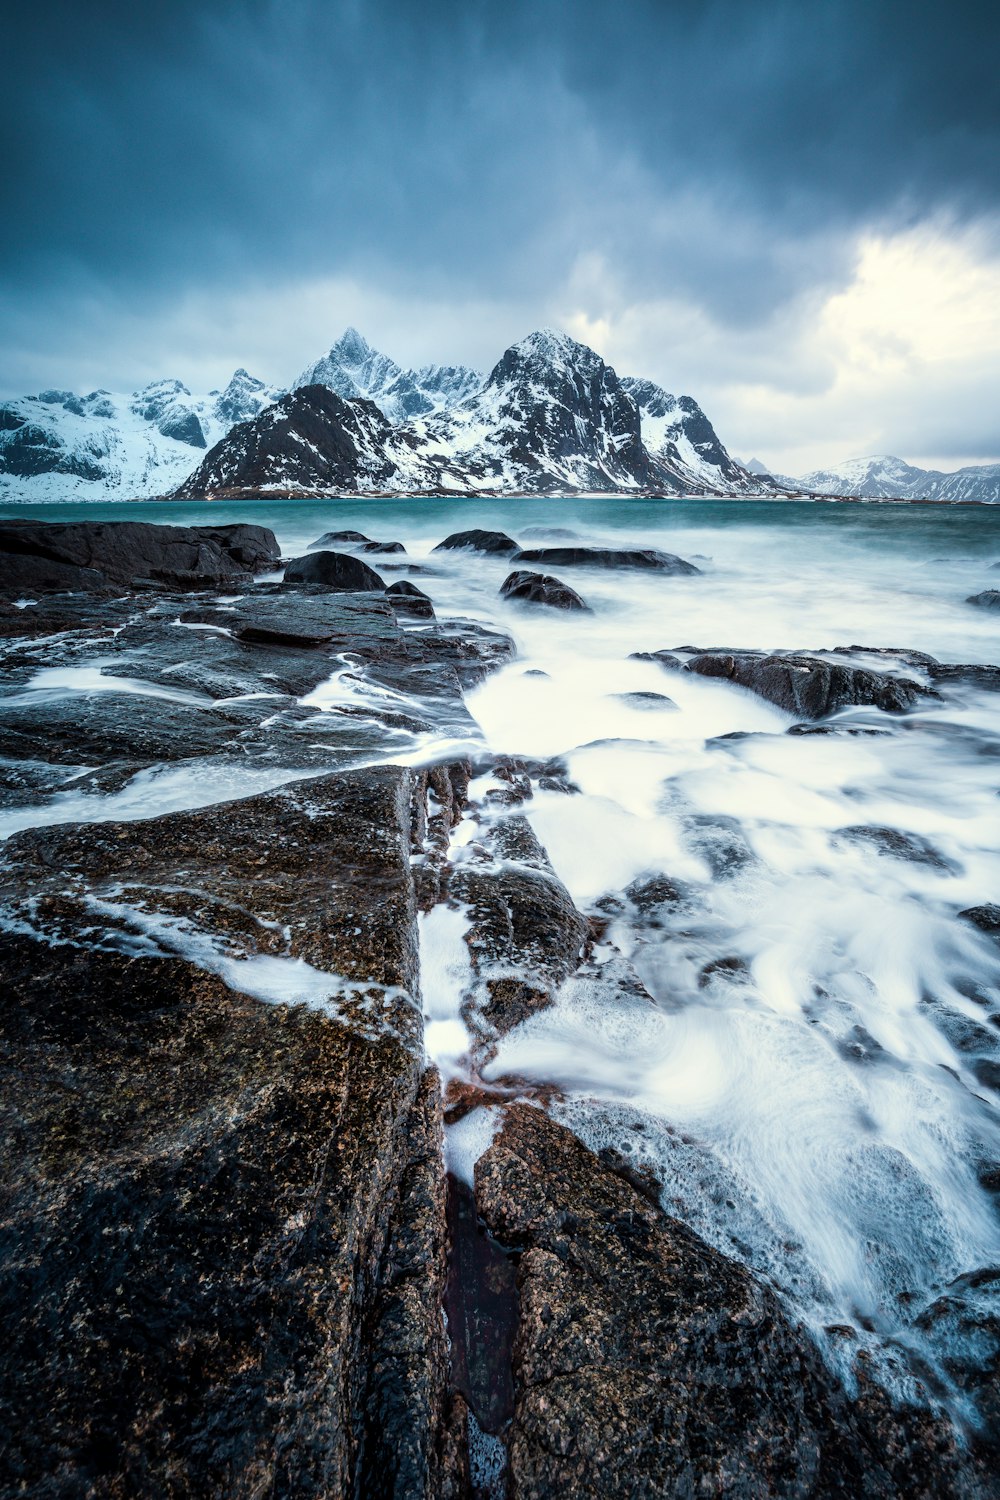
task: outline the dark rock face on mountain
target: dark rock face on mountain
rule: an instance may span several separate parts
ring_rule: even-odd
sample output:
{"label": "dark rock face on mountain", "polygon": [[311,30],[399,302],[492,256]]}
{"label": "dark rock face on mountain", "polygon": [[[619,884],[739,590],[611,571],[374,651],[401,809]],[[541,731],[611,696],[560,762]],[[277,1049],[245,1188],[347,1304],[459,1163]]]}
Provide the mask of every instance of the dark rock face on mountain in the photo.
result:
{"label": "dark rock face on mountain", "polygon": [[471,529],[450,534],[432,550],[467,550],[481,552],[490,555],[509,555],[518,551],[518,544],[504,533],[480,529]]}
{"label": "dark rock face on mountain", "polygon": [[649,380],[624,377],[622,386],[635,402],[640,414],[643,440],[658,474],[670,488],[698,493],[706,490],[731,494],[758,494],[771,492],[774,483],[767,484],[732,458],[719,439],[711,423],[696,401],[686,396],[673,396]]}
{"label": "dark rock face on mountain", "polygon": [[396,470],[386,450],[391,428],[383,414],[369,401],[346,402],[324,385],[311,385],[289,393],[251,422],[240,423],[209,452],[203,464],[174,492],[177,499],[209,496],[251,496],[261,491],[280,494],[323,494],[344,489],[375,488],[385,483]]}
{"label": "dark rock face on mountain", "polygon": [[242,524],[218,527],[174,527],[141,522],[79,523],[0,521],[0,592],[71,590],[99,591],[151,581],[169,587],[203,588],[249,581],[252,575],[276,564],[280,554],[274,535],[266,528]]}
{"label": "dark rock face on mountain", "polygon": [[653,480],[649,458],[642,441],[638,411],[614,371],[589,348],[551,330],[541,330],[509,348],[491,372],[481,396],[473,398],[441,421],[451,439],[460,439],[463,425],[475,427],[488,418],[494,430],[487,446],[499,477],[505,466],[512,478],[526,489],[541,489],[562,483],[574,488],[644,487]]}
{"label": "dark rock face on mountain", "polygon": [[556,577],[526,570],[517,570],[509,575],[500,588],[500,597],[567,610],[587,610],[588,606],[578,593]]}
{"label": "dark rock face on mountain", "polygon": [[820,658],[803,655],[763,656],[748,654],[709,653],[697,655],[686,662],[686,669],[703,676],[721,678],[753,691],[778,707],[805,719],[819,720],[849,705],[868,705],[893,713],[902,713],[911,709],[927,691],[911,680],[874,671],[828,662]]}
{"label": "dark rock face on mountain", "polygon": [[807,1336],[790,1324],[773,1294],[662,1211],[623,1166],[619,1176],[540,1110],[517,1104],[508,1110],[503,1132],[476,1165],[476,1202],[485,1226],[500,1244],[519,1253],[520,1318],[514,1349],[514,1412],[507,1443],[511,1493],[540,1500],[558,1496],[687,1495],[820,1497],[973,1495],[978,1491],[948,1430],[922,1412],[894,1412],[871,1390],[852,1405],[836,1387]]}
{"label": "dark rock face on mountain", "polygon": [[75,448],[68,447],[51,427],[29,419],[8,407],[5,411],[2,430],[6,437],[0,448],[0,470],[19,480],[30,480],[39,476],[56,473],[88,481],[101,479],[104,474],[103,460],[105,453],[101,443]]}
{"label": "dark rock face on mountain", "polygon": [[220,393],[215,402],[215,414],[227,428],[255,417],[267,406],[273,403],[280,393],[252,375],[242,367],[235,371],[224,391]]}
{"label": "dark rock face on mountain", "polygon": [[178,379],[160,379],[131,394],[114,394],[101,388],[82,395],[56,388],[6,402],[0,410],[0,493],[14,500],[130,499],[164,492],[178,484],[197,462],[196,453],[217,442],[236,422],[250,420],[281,394],[241,369],[236,371],[225,390],[196,396]]}
{"label": "dark rock face on mountain", "polygon": [[385,583],[375,571],[359,558],[332,551],[320,551],[310,553],[289,563],[284,574],[284,582],[289,583],[321,584],[331,588],[349,591],[385,591]]}
{"label": "dark rock face on mountain", "polygon": [[679,557],[652,549],[620,549],[589,547],[556,546],[524,549],[517,552],[512,560],[516,562],[530,562],[556,566],[579,566],[609,569],[633,569],[657,572],[673,576],[700,574],[701,570],[693,564]]}

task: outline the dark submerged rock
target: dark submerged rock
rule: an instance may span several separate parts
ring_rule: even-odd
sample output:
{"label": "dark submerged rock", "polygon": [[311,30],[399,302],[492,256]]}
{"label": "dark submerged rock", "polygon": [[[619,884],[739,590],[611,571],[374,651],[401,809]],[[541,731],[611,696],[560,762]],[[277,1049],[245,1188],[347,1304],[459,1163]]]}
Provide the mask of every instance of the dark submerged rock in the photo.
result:
{"label": "dark submerged rock", "polygon": [[713,876],[718,879],[730,878],[757,861],[738,819],[722,815],[696,814],[689,819],[687,838],[693,849],[706,861]]}
{"label": "dark submerged rock", "polygon": [[308,546],[308,551],[333,548],[340,543],[367,543],[371,540],[366,535],[355,530],[345,530],[325,533]]}
{"label": "dark submerged rock", "polygon": [[677,704],[667,695],[652,691],[638,690],[611,695],[619,701],[635,708],[653,710],[677,710]]}
{"label": "dark submerged rock", "polygon": [[588,610],[589,607],[577,592],[556,577],[518,569],[507,576],[499,591],[502,598],[518,600],[565,610]]}
{"label": "dark submerged rock", "polygon": [[487,554],[508,555],[518,552],[518,544],[505,533],[480,529],[471,529],[451,534],[434,547],[433,551],[446,550],[469,550]]}
{"label": "dark submerged rock", "polygon": [[448,1176],[449,1268],[445,1304],[451,1348],[452,1382],[470,1406],[483,1432],[500,1434],[513,1413],[512,1349],[517,1326],[516,1260],[479,1224],[474,1195],[468,1185]]}
{"label": "dark submerged rock", "polygon": [[891,1408],[887,1398],[863,1384],[861,1400],[851,1404],[829,1375],[809,1337],[791,1324],[774,1295],[747,1272],[660,1211],[644,1183],[641,1191],[539,1110],[518,1104],[508,1109],[503,1131],[476,1166],[476,1200],[484,1225],[502,1245],[519,1253],[520,1317],[514,1351],[514,1413],[507,1437],[511,1494],[539,1500],[563,1496],[686,1495],[825,1497],[972,1496],[983,1481],[944,1425],[927,1413]]}
{"label": "dark submerged rock", "polygon": [[659,572],[671,576],[700,574],[701,570],[693,564],[679,557],[652,549],[616,549],[596,547],[555,546],[519,550],[513,560],[517,562],[532,562],[555,566],[584,566],[611,569],[634,569]]}
{"label": "dark submerged rock", "polygon": [[952,683],[966,684],[989,690],[1000,691],[1000,666],[979,663],[963,664],[945,664],[937,663],[928,669],[928,675],[935,684],[940,683],[946,686]]}
{"label": "dark submerged rock", "polygon": [[1000,610],[1000,590],[985,590],[966,599],[966,603],[982,608],[994,611]]}
{"label": "dark submerged rock", "polygon": [[871,825],[857,825],[837,829],[833,837],[840,841],[874,848],[877,854],[930,867],[944,872],[955,873],[960,868],[940,853],[931,842],[921,835],[886,827]]}
{"label": "dark submerged rock", "polygon": [[891,713],[903,713],[912,708],[926,692],[914,681],[862,668],[856,668],[805,655],[763,656],[751,654],[712,654],[698,655],[686,662],[686,670],[702,676],[720,678],[746,688],[786,711],[811,720],[821,719],[848,705],[870,705]]}
{"label": "dark submerged rock", "polygon": [[971,923],[980,930],[992,936],[1000,937],[1000,905],[991,903],[981,905],[963,910],[958,914],[961,918]]}
{"label": "dark submerged rock", "polygon": [[284,583],[313,583],[340,590],[355,591],[385,591],[385,583],[376,572],[359,558],[332,551],[321,551],[308,554],[289,563],[284,571]]}
{"label": "dark submerged rock", "polygon": [[653,652],[636,652],[630,654],[629,660],[636,660],[652,662],[667,670],[683,670],[684,664],[680,657],[674,653],[666,650],[661,650]]}

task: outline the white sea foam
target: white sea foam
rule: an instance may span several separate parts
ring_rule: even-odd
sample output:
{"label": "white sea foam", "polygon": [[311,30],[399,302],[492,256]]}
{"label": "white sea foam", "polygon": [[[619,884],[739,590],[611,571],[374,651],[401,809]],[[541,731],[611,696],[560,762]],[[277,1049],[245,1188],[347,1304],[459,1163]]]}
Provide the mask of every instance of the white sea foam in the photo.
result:
{"label": "white sea foam", "polygon": [[427,1056],[438,1067],[444,1085],[453,1077],[462,1076],[469,1047],[469,1035],[461,1015],[461,1008],[472,987],[472,976],[469,952],[465,940],[471,922],[463,910],[440,903],[419,917],[421,993],[425,1019],[424,1037]]}
{"label": "white sea foam", "polygon": [[[788,736],[791,717],[741,689],[630,659],[631,653],[686,645],[766,650],[864,645],[918,649],[950,662],[996,662],[996,618],[963,602],[989,583],[988,567],[1000,554],[1000,515],[978,511],[614,502],[286,504],[273,517],[285,555],[296,555],[331,525],[402,539],[438,612],[496,624],[513,634],[520,655],[468,696],[489,747],[513,755],[562,759],[578,792],[538,791],[523,809],[578,904],[611,919],[604,959],[625,953],[653,1000],[603,985],[600,963],[504,1040],[491,1070],[563,1086],[563,1115],[589,1142],[629,1148],[660,1173],[668,1206],[714,1243],[763,1270],[816,1326],[847,1323],[919,1345],[915,1314],[955,1276],[1000,1261],[1000,1220],[976,1173],[1000,1158],[999,1097],[977,1075],[977,1064],[1000,1057],[1000,949],[957,914],[1000,892],[1000,695],[957,685],[901,720],[865,710],[841,718],[878,735]],[[449,531],[477,524],[519,533],[538,523],[570,525],[585,544],[653,546],[707,559],[695,578],[554,567],[592,606],[589,616],[508,604],[497,597],[510,560],[430,550]],[[465,1066],[460,997],[468,981],[460,913],[441,908],[421,923],[428,1050],[449,1077]],[[202,771],[170,767],[103,799],[64,789],[55,815],[141,816],[244,794],[248,786],[206,788]],[[444,732],[403,738],[383,758],[413,762],[466,753],[475,742]],[[497,1112],[483,1109],[449,1131],[449,1151],[467,1179]],[[930,842],[940,861],[904,859],[839,831],[888,828]],[[317,714],[374,701],[342,663],[313,698]],[[661,874],[678,884],[680,901],[646,913],[622,897],[630,881]],[[645,712],[615,695],[635,691],[668,694],[676,711]]]}

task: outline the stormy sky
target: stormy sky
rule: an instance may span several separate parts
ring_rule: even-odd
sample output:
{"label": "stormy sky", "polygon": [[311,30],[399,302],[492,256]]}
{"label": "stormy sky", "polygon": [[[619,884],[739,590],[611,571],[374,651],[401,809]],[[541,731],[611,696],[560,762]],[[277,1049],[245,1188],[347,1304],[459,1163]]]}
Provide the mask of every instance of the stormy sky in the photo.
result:
{"label": "stormy sky", "polygon": [[557,325],[590,343],[622,373],[644,374],[702,401],[730,449],[792,473],[859,453],[888,452],[940,468],[1000,459],[1000,6],[939,0],[347,0],[95,0],[91,3],[4,3],[0,268],[0,395],[58,387],[127,389],[167,373],[200,390],[224,382],[237,364],[285,384],[351,323],[402,363],[465,362],[488,368],[507,344],[539,325]]}

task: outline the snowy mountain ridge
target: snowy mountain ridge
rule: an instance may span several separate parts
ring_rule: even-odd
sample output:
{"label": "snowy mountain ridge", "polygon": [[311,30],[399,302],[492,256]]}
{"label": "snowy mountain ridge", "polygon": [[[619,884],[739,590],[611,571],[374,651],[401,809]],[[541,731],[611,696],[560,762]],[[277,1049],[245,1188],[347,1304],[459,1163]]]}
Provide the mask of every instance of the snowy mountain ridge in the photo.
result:
{"label": "snowy mountain ridge", "polygon": [[197,462],[197,454],[215,445],[236,423],[254,418],[281,393],[239,368],[224,390],[197,397],[178,379],[160,379],[128,395],[100,389],[81,397],[67,390],[47,389],[37,395],[0,402],[0,500],[125,500],[163,493],[178,484]]}
{"label": "snowy mountain ridge", "polygon": [[[1000,502],[1000,465],[969,466],[952,473],[924,470],[889,455],[866,456],[796,478],[769,471],[756,457],[745,464],[728,452],[701,407],[690,397],[671,394],[650,380],[619,375],[591,349],[555,329],[540,329],[508,348],[486,378],[466,366],[430,365],[407,371],[350,328],[296,380],[288,396],[326,388],[341,404],[323,403],[314,394],[286,406],[285,393],[238,368],[224,390],[196,396],[178,379],[161,379],[127,395],[99,389],[82,396],[59,388],[0,402],[0,500],[122,500],[193,491],[188,481],[215,489],[258,485],[281,494],[376,489],[391,493],[539,493],[559,490],[776,497],[799,494],[849,498]],[[250,435],[216,453],[237,428],[257,421],[273,407],[273,415]]]}
{"label": "snowy mountain ridge", "polygon": [[919,499],[949,501],[1000,501],[1000,465],[967,466],[951,473],[919,468],[889,454],[854,458],[827,470],[818,470],[787,482],[806,492],[866,499]]}
{"label": "snowy mountain ridge", "polygon": [[426,365],[416,370],[404,370],[394,360],[372,348],[356,329],[349,327],[324,356],[308,367],[293,383],[292,389],[323,383],[345,399],[365,398],[374,402],[391,422],[399,423],[444,409],[479,391],[484,383],[482,373],[463,366]]}
{"label": "snowy mountain ridge", "polygon": [[[392,426],[373,399],[340,395],[325,380],[298,387],[258,420],[235,428],[177,491],[179,497],[260,493],[315,495],[334,492],[504,494],[568,492],[681,493],[712,491],[748,493],[769,492],[728,456],[700,408],[689,398],[673,398],[645,381],[639,394],[649,410],[663,410],[662,453],[652,452],[644,441],[642,410],[624,380],[590,348],[555,330],[542,328],[507,348],[479,390],[437,411]],[[349,331],[347,354],[370,386],[387,377],[381,359]]]}

